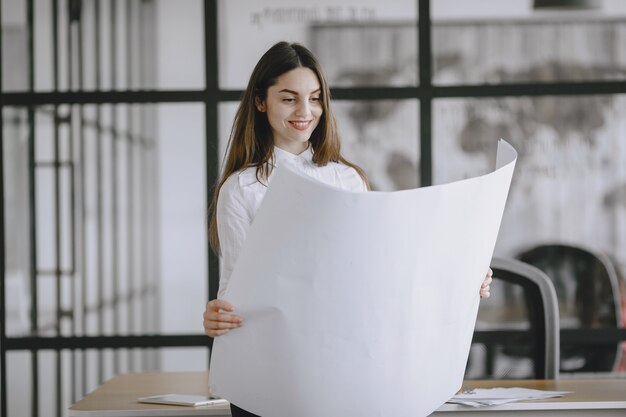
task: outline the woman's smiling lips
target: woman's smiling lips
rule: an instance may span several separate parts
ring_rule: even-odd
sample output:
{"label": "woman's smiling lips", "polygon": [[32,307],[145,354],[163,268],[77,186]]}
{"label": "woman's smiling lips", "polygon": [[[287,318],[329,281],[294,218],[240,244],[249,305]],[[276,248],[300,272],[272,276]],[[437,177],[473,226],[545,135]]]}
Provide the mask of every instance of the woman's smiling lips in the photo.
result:
{"label": "woman's smiling lips", "polygon": [[289,121],[289,122],[295,129],[303,131],[307,129],[311,122],[310,120],[306,121],[307,120],[303,121]]}

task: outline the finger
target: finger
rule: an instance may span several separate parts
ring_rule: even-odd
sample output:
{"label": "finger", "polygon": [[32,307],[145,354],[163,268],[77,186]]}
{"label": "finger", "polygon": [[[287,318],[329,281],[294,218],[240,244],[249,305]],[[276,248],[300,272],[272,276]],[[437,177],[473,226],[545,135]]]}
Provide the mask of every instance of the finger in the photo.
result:
{"label": "finger", "polygon": [[482,284],[481,287],[484,288],[488,287],[493,281],[494,280],[490,277],[489,277],[485,279]]}
{"label": "finger", "polygon": [[[219,316],[215,317],[208,317],[204,317],[203,322],[204,329],[236,328],[242,325],[243,321],[240,317],[239,320],[224,320],[219,318]],[[230,319],[227,315],[221,315],[223,319],[223,317]]]}
{"label": "finger", "polygon": [[484,292],[481,292],[480,297],[484,299],[489,298],[490,296],[490,292],[488,291]]}
{"label": "finger", "polygon": [[243,320],[241,317],[233,314],[218,313],[214,312],[210,312],[210,313],[204,315],[204,319],[210,321],[217,321],[237,323],[241,323]]}
{"label": "finger", "polygon": [[231,329],[236,328],[241,326],[241,323],[236,323],[220,321],[212,321],[208,320],[203,323],[205,324],[204,325],[205,329],[220,330],[218,329]]}
{"label": "finger", "polygon": [[221,330],[206,330],[205,333],[207,336],[212,337],[217,337],[225,334],[229,332],[231,330],[229,329],[225,329]]}
{"label": "finger", "polygon": [[490,268],[488,268],[487,276],[490,277],[492,277],[493,273],[492,269]]}
{"label": "finger", "polygon": [[209,301],[206,306],[205,311],[209,312],[210,311],[216,311],[216,312],[221,310],[230,312],[234,311],[234,307],[228,302],[224,300],[219,299],[215,299],[210,301]]}
{"label": "finger", "polygon": [[234,307],[228,302],[224,300],[220,299],[215,299],[208,302],[206,310],[212,310],[217,311],[222,310],[230,312],[234,311]]}

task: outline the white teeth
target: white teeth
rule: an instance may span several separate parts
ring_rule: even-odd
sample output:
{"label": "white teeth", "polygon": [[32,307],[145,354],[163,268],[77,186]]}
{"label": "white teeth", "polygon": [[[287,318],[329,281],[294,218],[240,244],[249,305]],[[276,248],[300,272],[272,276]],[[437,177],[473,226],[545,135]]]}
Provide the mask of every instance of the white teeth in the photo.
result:
{"label": "white teeth", "polygon": [[302,128],[307,126],[309,122],[290,122],[297,127]]}

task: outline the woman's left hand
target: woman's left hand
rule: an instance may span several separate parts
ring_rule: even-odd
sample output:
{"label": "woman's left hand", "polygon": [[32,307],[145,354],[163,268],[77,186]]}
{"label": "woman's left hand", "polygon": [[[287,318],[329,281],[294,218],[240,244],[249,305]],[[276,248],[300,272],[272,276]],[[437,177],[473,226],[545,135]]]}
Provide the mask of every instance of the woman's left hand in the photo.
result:
{"label": "woman's left hand", "polygon": [[490,297],[490,285],[492,281],[492,277],[493,271],[489,268],[485,278],[481,286],[480,291],[480,297],[485,299]]}

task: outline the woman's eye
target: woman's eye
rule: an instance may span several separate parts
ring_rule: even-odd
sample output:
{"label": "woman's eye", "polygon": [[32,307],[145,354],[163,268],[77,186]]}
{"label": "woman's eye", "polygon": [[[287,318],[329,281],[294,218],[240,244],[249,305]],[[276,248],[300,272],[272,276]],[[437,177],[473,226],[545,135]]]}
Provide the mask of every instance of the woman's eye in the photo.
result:
{"label": "woman's eye", "polygon": [[291,103],[295,102],[295,98],[286,98],[282,100],[287,103]]}
{"label": "woman's eye", "polygon": [[314,102],[317,102],[321,100],[321,98],[319,97],[311,97],[311,99],[310,100]]}

